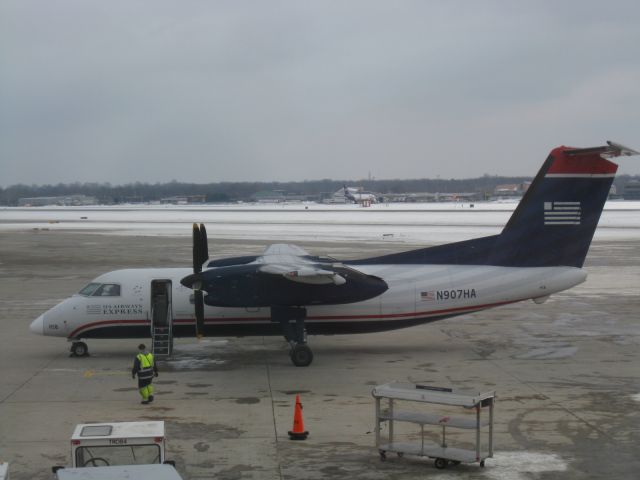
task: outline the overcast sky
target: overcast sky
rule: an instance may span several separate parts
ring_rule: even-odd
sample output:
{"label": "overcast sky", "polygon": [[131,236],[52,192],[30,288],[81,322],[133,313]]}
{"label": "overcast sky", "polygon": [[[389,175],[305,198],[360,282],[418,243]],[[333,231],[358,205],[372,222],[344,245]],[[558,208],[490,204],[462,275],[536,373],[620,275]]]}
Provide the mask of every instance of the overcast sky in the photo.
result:
{"label": "overcast sky", "polygon": [[[199,182],[296,180],[330,178],[462,178],[486,174],[533,176],[551,148],[563,144],[583,147],[601,145],[608,138],[640,149],[640,1],[405,1],[401,0],[319,1],[173,1],[1,0],[0,5],[0,185],[95,181],[116,184],[178,180]],[[621,173],[640,174],[640,157],[619,160]]]}

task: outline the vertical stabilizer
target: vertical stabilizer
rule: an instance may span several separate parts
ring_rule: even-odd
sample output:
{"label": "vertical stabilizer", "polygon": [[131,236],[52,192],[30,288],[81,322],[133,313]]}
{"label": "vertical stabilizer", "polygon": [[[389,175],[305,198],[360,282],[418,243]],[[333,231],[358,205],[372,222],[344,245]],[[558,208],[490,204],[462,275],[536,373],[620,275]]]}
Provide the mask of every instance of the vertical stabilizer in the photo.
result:
{"label": "vertical stabilizer", "polygon": [[499,237],[493,255],[496,264],[519,266],[569,266],[582,267],[618,167],[619,166],[606,158],[639,153],[609,141],[607,146],[581,149],[561,146],[553,149]]}

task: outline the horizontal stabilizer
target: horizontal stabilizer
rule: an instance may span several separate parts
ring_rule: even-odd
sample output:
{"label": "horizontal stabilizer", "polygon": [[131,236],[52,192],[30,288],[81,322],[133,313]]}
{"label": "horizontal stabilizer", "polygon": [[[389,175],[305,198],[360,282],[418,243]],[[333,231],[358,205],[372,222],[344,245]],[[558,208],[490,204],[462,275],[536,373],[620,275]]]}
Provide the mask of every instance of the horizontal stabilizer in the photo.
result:
{"label": "horizontal stabilizer", "polygon": [[640,153],[632,149],[620,144],[611,141],[607,141],[607,145],[603,146],[595,147],[564,150],[564,154],[568,156],[579,156],[597,154],[605,158],[612,158],[622,156],[627,156],[640,155]]}

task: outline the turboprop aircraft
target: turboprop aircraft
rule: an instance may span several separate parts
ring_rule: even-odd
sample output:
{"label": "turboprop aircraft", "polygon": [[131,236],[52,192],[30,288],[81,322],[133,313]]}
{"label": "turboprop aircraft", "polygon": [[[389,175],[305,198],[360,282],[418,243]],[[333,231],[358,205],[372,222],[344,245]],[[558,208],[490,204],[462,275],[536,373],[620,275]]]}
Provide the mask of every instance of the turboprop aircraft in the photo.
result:
{"label": "turboprop aircraft", "polygon": [[43,335],[65,337],[72,341],[71,353],[80,356],[88,354],[87,344],[80,340],[91,338],[150,338],[157,354],[170,354],[173,337],[214,336],[283,335],[291,345],[290,356],[294,366],[309,366],[314,356],[307,342],[307,334],[338,334],[385,331],[411,326],[526,300],[542,303],[551,295],[582,283],[587,275],[582,267],[617,168],[609,158],[639,154],[633,150],[612,142],[604,146],[591,148],[558,147],[552,150],[523,198],[500,234],[443,245],[358,260],[341,260],[311,255],[300,247],[281,244],[271,245],[261,255],[209,260],[206,231],[203,225],[193,228],[193,268],[135,269],[113,271],[97,277],[77,293],[38,317],[30,326],[32,332]]}

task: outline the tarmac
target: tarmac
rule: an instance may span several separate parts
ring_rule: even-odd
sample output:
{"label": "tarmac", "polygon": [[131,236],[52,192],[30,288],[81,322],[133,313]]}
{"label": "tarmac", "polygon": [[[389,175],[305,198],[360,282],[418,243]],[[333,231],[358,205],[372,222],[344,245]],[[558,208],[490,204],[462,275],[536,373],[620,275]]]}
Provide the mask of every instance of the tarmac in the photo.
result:
{"label": "tarmac", "polygon": [[[89,340],[90,358],[71,358],[65,340],[31,335],[28,324],[38,315],[81,288],[98,274],[117,268],[190,265],[189,238],[120,236],[38,230],[0,233],[0,324],[2,343],[0,353],[0,460],[10,461],[12,479],[51,479],[50,466],[69,464],[69,439],[76,423],[110,421],[165,420],[168,438],[168,456],[185,479],[442,479],[636,479],[640,470],[640,319],[640,241],[602,241],[593,243],[586,265],[589,276],[586,283],[553,297],[543,305],[527,302],[393,332],[361,335],[309,337],[315,357],[310,368],[296,368],[289,362],[288,347],[281,337],[178,339],[172,360],[160,362],[154,404],[140,405],[135,381],[129,375],[138,340]],[[395,380],[497,392],[494,445],[495,457],[487,460],[485,469],[470,463],[438,471],[429,458],[390,456],[382,463],[374,444],[374,401],[371,395],[372,386]],[[344,257],[398,250],[398,246],[318,243],[298,243],[313,253]],[[263,250],[263,242],[209,242],[213,255],[240,255]],[[302,398],[305,429],[311,433],[306,441],[289,441],[296,393]],[[399,434],[414,440],[420,428],[406,425]],[[466,440],[453,432],[450,442]],[[438,439],[437,428],[429,438]]]}

